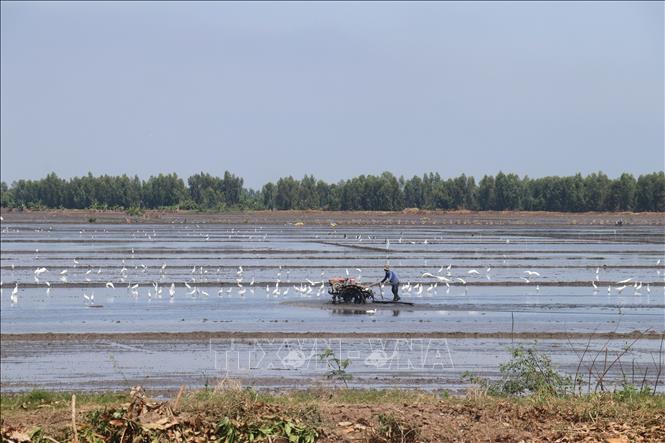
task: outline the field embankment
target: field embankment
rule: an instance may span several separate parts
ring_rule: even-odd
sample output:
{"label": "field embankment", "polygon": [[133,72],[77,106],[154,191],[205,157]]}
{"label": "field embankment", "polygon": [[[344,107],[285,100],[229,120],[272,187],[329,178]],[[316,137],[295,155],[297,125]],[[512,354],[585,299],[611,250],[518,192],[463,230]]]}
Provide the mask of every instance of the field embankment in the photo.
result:
{"label": "field embankment", "polygon": [[198,223],[257,224],[294,224],[298,223],[320,225],[413,225],[417,224],[430,225],[615,225],[665,225],[665,218],[661,212],[591,212],[577,213],[563,212],[517,211],[424,210],[411,208],[400,211],[330,211],[316,210],[250,211],[204,211],[182,210],[146,210],[134,215],[125,211],[60,209],[44,210],[22,210],[2,208],[0,212],[7,223]]}
{"label": "field embankment", "polygon": [[[464,397],[449,397],[443,393],[429,393],[417,391],[388,391],[325,389],[268,394],[243,389],[229,383],[216,389],[181,393],[168,400],[153,401],[140,389],[129,394],[85,394],[77,398],[75,413],[76,433],[79,441],[248,441],[251,435],[262,441],[322,442],[355,441],[381,442],[486,441],[594,441],[616,442],[665,440],[665,397],[639,394],[631,391],[609,394],[563,398],[535,396],[509,399],[492,397],[472,392]],[[29,394],[2,397],[2,441],[71,441],[74,435],[71,395],[34,392]]]}

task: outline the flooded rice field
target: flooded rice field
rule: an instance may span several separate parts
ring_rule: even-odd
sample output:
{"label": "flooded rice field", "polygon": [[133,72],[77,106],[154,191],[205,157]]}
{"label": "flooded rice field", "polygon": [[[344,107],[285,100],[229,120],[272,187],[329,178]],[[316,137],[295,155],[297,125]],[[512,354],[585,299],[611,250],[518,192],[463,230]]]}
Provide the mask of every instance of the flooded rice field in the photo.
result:
{"label": "flooded rice field", "polygon": [[[23,219],[15,215],[2,221],[1,274],[2,389],[9,391],[40,388],[77,390],[120,389],[136,383],[167,391],[182,384],[201,386],[232,378],[259,387],[299,387],[325,382],[326,368],[317,357],[327,347],[351,361],[352,384],[381,387],[390,386],[461,389],[465,370],[496,377],[499,364],[509,359],[508,347],[515,344],[537,347],[570,375],[595,365],[591,372],[608,372],[607,381],[654,382],[663,356],[661,337],[665,330],[665,229],[661,223],[636,223],[623,226],[557,222],[460,225],[435,225],[402,220],[364,224],[260,219],[246,221],[123,224]],[[400,296],[414,305],[331,305],[325,282],[332,277],[352,277],[369,284],[380,280],[386,263],[400,276]],[[390,288],[375,287],[376,298],[391,298]],[[608,366],[619,355],[618,364]]]}

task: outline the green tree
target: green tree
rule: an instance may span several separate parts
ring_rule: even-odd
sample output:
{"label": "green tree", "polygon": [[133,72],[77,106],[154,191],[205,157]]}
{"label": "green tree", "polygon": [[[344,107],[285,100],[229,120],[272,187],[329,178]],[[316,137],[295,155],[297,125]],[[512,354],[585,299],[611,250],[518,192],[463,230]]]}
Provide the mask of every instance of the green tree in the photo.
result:
{"label": "green tree", "polygon": [[521,183],[519,177],[515,174],[506,174],[499,172],[496,177],[495,182],[496,204],[498,210],[515,210],[520,209]]}
{"label": "green tree", "polygon": [[298,209],[317,209],[321,207],[321,203],[317,189],[317,185],[316,180],[313,175],[305,175],[299,183],[298,191],[297,206]]}
{"label": "green tree", "polygon": [[286,210],[295,209],[298,205],[298,194],[299,182],[290,176],[285,178],[281,178],[278,180],[275,198],[275,205],[277,209]]}
{"label": "green tree", "polygon": [[424,207],[424,194],[423,181],[419,176],[415,176],[409,180],[405,182],[404,189],[404,203],[406,207],[416,208],[420,208]]}
{"label": "green tree", "polygon": [[184,182],[174,173],[170,174],[160,174],[157,176],[151,176],[144,184],[144,199],[145,207],[149,208],[170,207],[176,206],[185,201],[188,194]]}
{"label": "green tree", "polygon": [[611,183],[609,195],[609,209],[615,211],[630,211],[634,208],[636,188],[636,180],[631,174],[623,173],[620,177]]}
{"label": "green tree", "polygon": [[491,176],[486,175],[480,180],[478,188],[477,195],[478,208],[481,210],[496,210],[495,178]]}
{"label": "green tree", "polygon": [[6,208],[15,207],[15,203],[14,194],[13,190],[10,190],[6,182],[2,181],[0,184],[0,206]]}
{"label": "green tree", "polygon": [[226,203],[223,184],[222,180],[207,173],[202,172],[188,177],[188,186],[189,196],[194,203],[201,209],[208,209],[224,207]]}
{"label": "green tree", "polygon": [[272,209],[276,209],[276,199],[275,201],[276,193],[276,188],[273,183],[269,182],[263,186],[261,193],[262,195],[262,200],[264,208],[274,210]]}
{"label": "green tree", "polygon": [[221,183],[222,192],[225,198],[225,204],[229,207],[233,207],[237,206],[240,202],[243,186],[243,179],[234,175],[228,171],[225,171],[223,179]]}
{"label": "green tree", "polygon": [[40,200],[42,204],[50,208],[56,208],[63,205],[63,197],[65,189],[65,181],[61,179],[53,172],[51,172],[42,180],[40,180]]}
{"label": "green tree", "polygon": [[608,209],[608,198],[611,182],[607,176],[601,172],[591,174],[584,178],[584,198],[586,209],[593,211],[603,211]]}
{"label": "green tree", "polygon": [[635,211],[665,211],[665,172],[647,174],[639,176],[636,185],[636,190]]}

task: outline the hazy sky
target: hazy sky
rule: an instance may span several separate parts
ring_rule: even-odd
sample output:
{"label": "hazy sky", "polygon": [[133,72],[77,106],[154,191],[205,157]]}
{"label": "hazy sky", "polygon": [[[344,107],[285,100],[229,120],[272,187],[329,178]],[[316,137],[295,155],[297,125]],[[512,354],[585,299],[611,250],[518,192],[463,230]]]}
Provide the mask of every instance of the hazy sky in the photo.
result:
{"label": "hazy sky", "polygon": [[447,176],[494,174],[500,170],[536,177],[602,170],[612,177],[625,170],[636,174],[664,169],[664,10],[662,2],[508,3],[129,3],[53,3],[1,2],[1,180],[42,177],[51,170],[64,177],[87,174],[137,174],[143,178],[161,172],[175,172],[184,177],[202,170],[219,176],[227,169],[243,177],[251,188],[288,174],[299,178],[308,173],[330,181],[387,170],[406,177],[431,171]]}

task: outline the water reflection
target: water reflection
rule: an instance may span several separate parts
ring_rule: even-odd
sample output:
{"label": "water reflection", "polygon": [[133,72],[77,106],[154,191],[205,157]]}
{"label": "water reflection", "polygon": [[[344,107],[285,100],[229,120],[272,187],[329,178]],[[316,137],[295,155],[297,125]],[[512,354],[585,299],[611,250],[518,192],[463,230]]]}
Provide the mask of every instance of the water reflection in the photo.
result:
{"label": "water reflection", "polygon": [[[329,312],[334,315],[342,315],[346,316],[359,315],[367,315],[371,316],[376,314],[378,312],[377,309],[369,309],[365,310],[357,309],[333,309]],[[398,317],[402,311],[398,309],[394,309],[392,312],[392,317]]]}
{"label": "water reflection", "polygon": [[335,315],[370,315],[367,310],[351,309],[332,309],[330,312]]}

